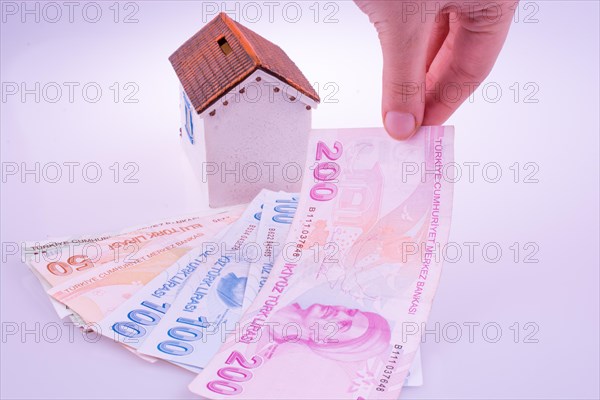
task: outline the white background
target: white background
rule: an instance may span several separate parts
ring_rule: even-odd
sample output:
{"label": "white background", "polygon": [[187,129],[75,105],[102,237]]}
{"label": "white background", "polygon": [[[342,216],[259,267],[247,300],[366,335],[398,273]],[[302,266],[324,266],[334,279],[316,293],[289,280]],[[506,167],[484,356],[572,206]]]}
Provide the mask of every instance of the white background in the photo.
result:
{"label": "white background", "polygon": [[[402,398],[599,398],[598,287],[598,70],[598,2],[523,2],[504,49],[488,80],[487,100],[481,88],[448,122],[456,127],[455,160],[464,167],[466,162],[499,163],[503,176],[497,184],[485,181],[480,165],[471,184],[465,176],[456,184],[451,239],[464,250],[459,262],[447,262],[430,319],[430,330],[439,322],[441,338],[429,333],[423,346],[424,387],[404,390]],[[99,23],[88,23],[76,11],[75,22],[20,21],[20,16],[8,16],[1,29],[1,82],[33,83],[96,82],[104,89],[100,102],[87,103],[78,89],[71,104],[66,91],[57,103],[14,96],[2,100],[1,121],[2,162],[34,167],[34,163],[97,162],[104,173],[99,183],[87,183],[78,168],[72,184],[66,175],[57,183],[36,182],[33,175],[6,177],[2,184],[2,243],[111,231],[200,209],[201,192],[179,146],[178,81],[166,57],[203,25],[201,2],[138,2],[137,24],[114,23],[110,2],[102,3],[103,17]],[[107,340],[88,344],[78,331],[71,342],[66,326],[56,344],[43,339],[56,334],[50,324],[59,323],[42,289],[18,256],[2,253],[1,290],[3,334],[10,323],[33,331],[39,322],[39,343],[33,334],[2,337],[1,388],[2,398],[191,398],[186,386],[194,376],[173,366],[147,364]],[[248,22],[255,14],[238,14],[239,21],[282,47],[325,97],[339,101],[323,103],[312,115],[315,128],[380,126],[381,58],[376,32],[354,4],[340,1],[335,23],[323,23],[324,15],[336,10],[321,3],[317,23],[310,3],[301,3],[302,16],[297,24],[286,22],[280,7],[275,9],[274,22],[270,24],[266,6],[258,23]],[[138,164],[137,183],[113,182],[114,174],[108,167],[117,162]],[[133,82],[139,89],[136,104],[123,103],[124,90],[115,104],[111,84]],[[485,243],[498,243],[504,253],[497,263],[487,262],[480,250]],[[497,343],[489,343],[480,328],[488,322],[501,327],[502,336]],[[525,263],[523,245],[532,241],[539,247],[534,263]],[[524,183],[524,163],[537,164],[536,183]],[[537,325],[536,343],[524,343],[527,322]],[[479,242],[472,263],[464,242]],[[522,169],[517,184],[509,167],[517,161]],[[466,323],[480,323],[470,344]],[[516,263],[509,247],[516,241],[522,247]],[[536,103],[525,103],[525,95],[537,87]],[[462,326],[462,337],[454,344],[454,324]],[[520,323],[517,344],[511,325]],[[339,91],[322,89],[330,81]],[[510,87],[520,86],[519,97]],[[497,86],[503,91],[495,100]]]}

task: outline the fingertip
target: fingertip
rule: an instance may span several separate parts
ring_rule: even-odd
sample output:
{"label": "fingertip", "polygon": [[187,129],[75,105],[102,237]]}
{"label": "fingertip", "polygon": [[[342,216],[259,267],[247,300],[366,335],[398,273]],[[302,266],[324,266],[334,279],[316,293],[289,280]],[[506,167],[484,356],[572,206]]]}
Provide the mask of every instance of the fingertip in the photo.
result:
{"label": "fingertip", "polygon": [[410,113],[394,111],[389,111],[385,114],[384,121],[384,126],[389,135],[394,138],[400,140],[404,140],[408,139],[414,135],[417,129],[416,117]]}

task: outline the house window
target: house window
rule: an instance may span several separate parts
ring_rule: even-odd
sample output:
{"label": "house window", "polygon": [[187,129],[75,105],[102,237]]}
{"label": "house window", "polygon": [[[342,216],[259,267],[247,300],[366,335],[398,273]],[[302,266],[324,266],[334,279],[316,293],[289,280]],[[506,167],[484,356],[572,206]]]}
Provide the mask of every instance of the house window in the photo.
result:
{"label": "house window", "polygon": [[232,49],[230,45],[225,38],[226,37],[223,37],[219,39],[218,38],[217,42],[222,52],[226,55],[230,54],[232,51]]}
{"label": "house window", "polygon": [[187,134],[188,137],[192,145],[193,143],[194,145],[194,138],[192,112],[193,108],[191,107],[189,102],[187,98],[184,93],[183,97],[185,106],[185,127]]}

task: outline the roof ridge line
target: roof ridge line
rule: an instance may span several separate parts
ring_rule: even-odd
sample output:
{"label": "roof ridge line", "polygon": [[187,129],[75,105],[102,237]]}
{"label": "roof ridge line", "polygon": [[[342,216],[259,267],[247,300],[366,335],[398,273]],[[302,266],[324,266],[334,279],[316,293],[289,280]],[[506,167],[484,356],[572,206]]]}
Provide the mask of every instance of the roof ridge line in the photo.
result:
{"label": "roof ridge line", "polygon": [[256,67],[261,67],[262,64],[254,48],[246,36],[242,32],[236,24],[236,22],[224,12],[221,12],[219,15],[224,22],[238,39],[248,54],[254,62]]}

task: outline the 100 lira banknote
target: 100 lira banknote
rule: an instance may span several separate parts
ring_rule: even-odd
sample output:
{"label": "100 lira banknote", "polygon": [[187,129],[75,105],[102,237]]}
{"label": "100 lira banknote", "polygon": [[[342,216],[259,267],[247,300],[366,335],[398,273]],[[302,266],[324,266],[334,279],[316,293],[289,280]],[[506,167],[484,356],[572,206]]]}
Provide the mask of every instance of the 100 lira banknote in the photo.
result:
{"label": "100 lira banknote", "polygon": [[273,266],[274,261],[280,253],[294,217],[298,201],[298,194],[294,194],[283,192],[280,192],[265,201],[256,240],[260,251],[259,257],[250,264],[245,292],[243,310],[247,309],[254,300],[260,290],[266,281]]}
{"label": "100 lira banknote", "polygon": [[[287,242],[294,243],[289,251],[282,251],[261,291],[240,320],[238,331],[227,336],[221,348],[189,387],[194,393],[213,399],[237,398],[252,399],[340,399],[397,399],[419,345],[421,336],[407,334],[406,327],[420,326],[426,321],[441,272],[441,260],[432,254],[448,239],[452,202],[452,177],[443,174],[443,165],[453,161],[453,127],[424,127],[408,141],[395,141],[382,129],[349,129],[312,131],[301,196]],[[208,328],[198,327],[196,335],[209,334]]]}
{"label": "100 lira banknote", "polygon": [[[195,215],[184,216],[124,229],[119,232],[70,238],[54,239],[26,243],[24,250],[24,260],[26,264],[38,279],[46,291],[54,287],[75,279],[109,262],[116,262],[120,259],[126,259],[147,246],[161,242],[170,241],[169,237],[194,223],[203,216],[219,213],[216,210]],[[60,318],[72,315],[73,311],[67,306],[49,297]]]}
{"label": "100 lira banknote", "polygon": [[[202,267],[195,272],[181,289],[175,301],[139,349],[140,353],[201,369],[220,347],[222,334],[240,318],[250,262],[249,258],[257,256],[256,245],[256,235],[261,217],[261,212],[265,198],[277,193],[263,190],[249,205],[245,212],[225,233],[220,241],[211,249],[207,247],[209,254]],[[204,254],[200,250],[195,253]]]}
{"label": "100 lira banknote", "polygon": [[129,256],[106,260],[78,276],[50,289],[48,292],[53,298],[69,307],[87,322],[95,322],[100,321],[128,299],[161,272],[193,248],[201,244],[205,239],[213,236],[238,218],[242,208],[236,207],[229,211],[203,217],[182,226],[170,230],[168,234],[159,237],[138,248]]}
{"label": "100 lira banknote", "polygon": [[105,336],[135,349],[139,348],[161,320],[163,315],[168,311],[182,288],[190,277],[199,269],[204,269],[208,255],[215,251],[214,246],[207,246],[208,243],[218,243],[229,227],[226,227],[214,237],[207,237],[202,245],[190,251],[165,269],[124,303],[105,317],[94,326],[98,332]]}

